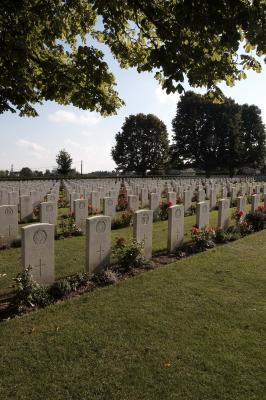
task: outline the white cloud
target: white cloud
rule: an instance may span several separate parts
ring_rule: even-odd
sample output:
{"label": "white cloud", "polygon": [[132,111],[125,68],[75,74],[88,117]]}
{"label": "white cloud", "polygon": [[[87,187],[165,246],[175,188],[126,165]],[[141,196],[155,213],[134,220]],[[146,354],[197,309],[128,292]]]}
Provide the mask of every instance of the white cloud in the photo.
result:
{"label": "white cloud", "polygon": [[68,139],[64,140],[66,141],[64,142],[67,147],[70,147],[81,150],[81,151],[90,152],[92,151],[92,147],[84,145],[81,144],[68,138]]}
{"label": "white cloud", "polygon": [[101,120],[102,118],[95,113],[86,111],[79,113],[72,112],[72,111],[71,111],[60,110],[48,115],[48,119],[53,122],[60,123],[64,123],[76,125],[81,126],[87,126],[94,125],[98,124]]}
{"label": "white cloud", "polygon": [[84,129],[80,132],[81,134],[82,135],[87,137],[92,135],[93,133],[94,132]]}
{"label": "white cloud", "polygon": [[168,95],[165,90],[164,91],[161,87],[157,87],[156,92],[156,97],[158,101],[162,104],[167,104],[172,103],[176,104],[179,100],[180,99],[180,95],[176,92],[177,93],[172,93]]}
{"label": "white cloud", "polygon": [[31,150],[38,151],[45,151],[47,150],[43,147],[33,142],[24,139],[20,139],[16,142],[16,146],[24,148]]}
{"label": "white cloud", "polygon": [[25,149],[30,152],[30,154],[36,157],[36,158],[43,159],[47,158],[47,157],[50,153],[46,148],[38,144],[25,139],[20,139],[16,142],[16,146],[21,148]]}
{"label": "white cloud", "polygon": [[65,148],[71,155],[73,159],[73,164],[79,171],[80,165],[80,161],[83,160],[83,168],[84,172],[90,171],[103,170],[111,170],[115,168],[115,165],[112,159],[110,154],[112,145],[110,143],[85,145],[69,138],[64,141]]}

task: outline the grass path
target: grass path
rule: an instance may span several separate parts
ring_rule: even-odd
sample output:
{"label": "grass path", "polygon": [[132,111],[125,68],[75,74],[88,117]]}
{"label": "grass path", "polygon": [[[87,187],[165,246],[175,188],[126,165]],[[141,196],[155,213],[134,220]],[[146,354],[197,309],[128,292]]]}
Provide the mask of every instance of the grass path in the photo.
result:
{"label": "grass path", "polygon": [[229,244],[179,261],[174,264],[149,272],[111,287],[105,288],[4,323],[0,324],[0,400],[37,400],[42,399],[61,400],[173,400],[261,400],[265,399],[266,371],[266,295],[266,253],[265,248],[266,230]]}

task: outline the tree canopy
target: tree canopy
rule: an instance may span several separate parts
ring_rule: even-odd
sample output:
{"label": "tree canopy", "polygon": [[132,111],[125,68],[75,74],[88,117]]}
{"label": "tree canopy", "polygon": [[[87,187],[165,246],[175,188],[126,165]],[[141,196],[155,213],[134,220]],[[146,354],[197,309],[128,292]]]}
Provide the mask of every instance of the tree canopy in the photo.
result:
{"label": "tree canopy", "polygon": [[152,114],[145,115],[143,114],[139,114],[135,115],[130,115],[125,121],[120,132],[116,133],[116,144],[112,149],[112,156],[117,165],[119,170],[123,172],[133,172],[137,174],[144,175],[149,171],[153,173],[162,173],[168,160],[168,135],[166,126],[159,118]]}
{"label": "tree canopy", "polygon": [[265,0],[227,0],[152,0],[52,0],[1,0],[0,8],[0,113],[7,111],[15,112],[19,110],[20,115],[37,115],[34,105],[45,100],[53,100],[64,105],[70,104],[84,109],[95,110],[106,115],[114,113],[123,103],[115,89],[115,78],[104,59],[104,52],[97,48],[97,42],[108,46],[122,68],[136,67],[138,71],[153,71],[156,78],[168,92],[177,90],[182,93],[184,80],[186,76],[191,87],[204,86],[211,90],[215,90],[219,82],[224,81],[231,86],[236,80],[245,78],[245,70],[251,68],[259,72],[262,69],[257,57],[266,55],[266,5]]}
{"label": "tree canopy", "polygon": [[221,104],[216,104],[212,102],[204,96],[191,92],[187,92],[178,103],[176,115],[172,122],[173,128],[173,141],[171,147],[171,163],[172,167],[193,167],[203,169],[208,173],[220,170],[224,171],[228,170],[232,175],[236,168],[247,167],[252,167],[259,168],[263,166],[265,161],[265,145],[266,135],[264,126],[262,122],[260,109],[254,105],[240,105],[236,103],[231,99],[227,99]]}
{"label": "tree canopy", "polygon": [[66,175],[70,173],[71,171],[72,159],[70,155],[66,150],[62,149],[63,150],[60,150],[56,157],[56,161],[58,165],[58,166],[57,170],[59,174]]}
{"label": "tree canopy", "polygon": [[33,176],[33,171],[28,167],[23,167],[20,171],[19,173],[20,177],[29,178]]}

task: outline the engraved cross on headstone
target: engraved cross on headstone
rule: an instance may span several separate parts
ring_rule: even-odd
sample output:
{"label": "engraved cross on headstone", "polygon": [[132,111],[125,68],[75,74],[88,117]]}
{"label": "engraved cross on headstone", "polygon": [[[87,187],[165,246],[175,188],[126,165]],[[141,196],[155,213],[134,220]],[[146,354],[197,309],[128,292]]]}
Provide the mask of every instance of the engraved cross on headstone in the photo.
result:
{"label": "engraved cross on headstone", "polygon": [[144,233],[143,240],[145,245],[146,241],[146,237],[147,239],[146,233]]}
{"label": "engraved cross on headstone", "polygon": [[43,264],[41,258],[39,261],[39,264],[34,266],[34,268],[39,268],[39,275],[41,278],[42,274],[42,267],[47,265],[45,264]]}
{"label": "engraved cross on headstone", "polygon": [[102,260],[103,257],[101,256],[104,255],[105,251],[102,247],[102,245],[100,245],[100,247],[98,251],[96,252],[99,253],[100,260]]}

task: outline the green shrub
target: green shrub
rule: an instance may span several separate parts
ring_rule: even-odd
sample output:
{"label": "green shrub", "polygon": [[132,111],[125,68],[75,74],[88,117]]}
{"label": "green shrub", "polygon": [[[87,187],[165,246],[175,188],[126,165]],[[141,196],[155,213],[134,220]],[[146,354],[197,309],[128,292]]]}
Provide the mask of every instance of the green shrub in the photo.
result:
{"label": "green shrub", "polygon": [[235,227],[230,227],[227,232],[229,240],[232,241],[234,241],[240,239],[242,236],[240,232],[235,229]]}
{"label": "green shrub", "polygon": [[265,229],[266,229],[266,212],[264,212],[259,210],[252,213],[248,213],[245,218],[246,222],[250,224],[254,229],[255,231],[259,231]]}
{"label": "green shrub", "polygon": [[89,274],[85,272],[79,272],[67,278],[73,292],[83,287],[87,286],[90,280]]}
{"label": "green shrub", "polygon": [[138,242],[134,240],[126,244],[123,238],[118,238],[114,247],[113,252],[117,262],[118,267],[124,270],[128,270],[131,268],[137,268],[145,265],[146,261],[143,252],[144,244]]}
{"label": "green shrub", "polygon": [[34,281],[31,275],[30,270],[31,272],[31,267],[27,267],[26,270],[18,274],[16,278],[14,279],[15,283],[15,295],[13,299],[13,304],[20,312],[25,308],[29,307],[33,308],[38,307],[45,307],[53,302],[49,292],[49,288],[45,286],[41,285]]}
{"label": "green shrub", "polygon": [[74,218],[74,214],[72,213],[67,216],[67,218],[63,218],[60,220],[59,227],[59,231],[57,231],[57,237],[60,236],[66,237],[77,236],[82,236],[83,234],[82,230],[75,224]]}
{"label": "green shrub", "polygon": [[111,285],[117,282],[118,280],[118,276],[116,272],[112,270],[108,269],[107,269],[93,275],[91,279],[94,283],[100,286],[104,286]]}
{"label": "green shrub", "polygon": [[62,280],[56,282],[50,287],[49,292],[53,299],[57,300],[67,296],[72,290],[70,282],[66,279],[62,279]]}
{"label": "green shrub", "polygon": [[119,229],[130,226],[132,222],[133,216],[133,212],[128,211],[124,211],[121,215],[122,216],[113,219],[111,225],[112,230]]}
{"label": "green shrub", "polygon": [[194,243],[196,247],[199,251],[202,251],[206,249],[211,248],[215,246],[215,229],[211,227],[205,226],[204,227],[200,229],[196,227],[193,227],[191,231],[191,238]]}
{"label": "green shrub", "polygon": [[224,230],[217,228],[215,232],[215,243],[226,243],[230,241],[231,241],[232,233],[227,230]]}
{"label": "green shrub", "polygon": [[128,206],[128,202],[126,198],[126,193],[122,191],[122,193],[121,191],[118,197],[118,202],[116,207],[116,211],[124,211],[126,210]]}
{"label": "green shrub", "polygon": [[160,213],[160,219],[163,221],[168,219],[168,211],[169,207],[173,206],[173,203],[169,201],[165,202],[166,201],[162,201],[160,205],[160,210],[159,215]]}

